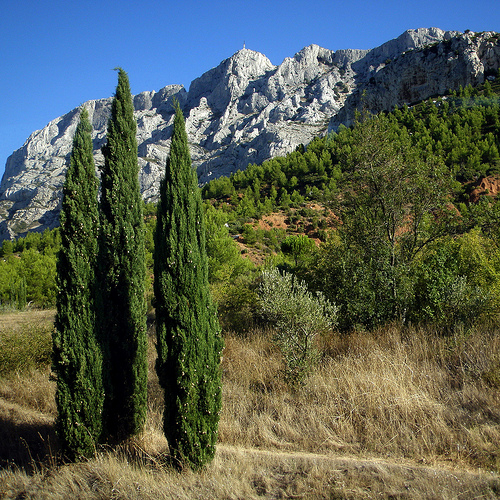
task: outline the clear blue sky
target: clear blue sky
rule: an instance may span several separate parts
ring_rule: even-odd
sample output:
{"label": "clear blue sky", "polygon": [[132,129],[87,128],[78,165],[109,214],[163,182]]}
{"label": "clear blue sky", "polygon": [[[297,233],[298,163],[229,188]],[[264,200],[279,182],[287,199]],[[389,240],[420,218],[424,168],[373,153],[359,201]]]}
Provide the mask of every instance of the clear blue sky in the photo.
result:
{"label": "clear blue sky", "polygon": [[446,30],[500,31],[500,5],[497,0],[414,1],[394,0],[370,1],[366,0],[283,0],[172,1],[166,0],[83,0],[72,2],[65,0],[1,0],[0,31],[0,178],[3,174],[7,157],[22,145],[32,131],[42,128],[51,120],[67,112],[88,100],[113,96],[117,75],[112,69],[120,65],[127,71],[133,93],[159,89],[170,84],[182,84],[188,89],[190,82],[244,46],[263,53],[276,65],[311,43],[333,50],[351,48],[370,49],[396,37],[409,28],[436,27]]}

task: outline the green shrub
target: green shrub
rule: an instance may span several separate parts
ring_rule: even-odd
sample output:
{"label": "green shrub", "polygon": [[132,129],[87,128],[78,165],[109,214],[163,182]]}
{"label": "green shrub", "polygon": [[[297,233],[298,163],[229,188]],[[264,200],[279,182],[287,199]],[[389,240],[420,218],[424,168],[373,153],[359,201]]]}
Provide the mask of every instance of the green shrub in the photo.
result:
{"label": "green shrub", "polygon": [[254,245],[257,241],[257,233],[251,224],[247,224],[243,227],[242,236],[245,244],[250,245]]}
{"label": "green shrub", "polygon": [[314,241],[304,234],[292,235],[286,237],[282,242],[281,249],[284,254],[293,258],[295,267],[299,266],[299,263],[303,265],[307,263],[315,252],[316,248]]}
{"label": "green shrub", "polygon": [[0,376],[7,376],[50,365],[52,357],[52,326],[30,324],[23,327],[21,331],[14,331],[0,332]]}
{"label": "green shrub", "polygon": [[310,372],[318,357],[318,353],[315,344],[316,337],[333,329],[337,323],[337,308],[327,300],[321,292],[314,294],[307,289],[307,285],[293,275],[285,272],[280,273],[276,268],[262,272],[262,281],[259,291],[261,316],[273,324],[276,330],[274,339],[281,351],[285,361],[285,379],[289,384],[301,383]]}
{"label": "green shrub", "polygon": [[233,331],[240,334],[244,334],[250,330],[254,325],[254,321],[257,314],[258,302],[254,273],[249,271],[247,274],[241,274],[236,276],[231,282],[218,284],[212,286],[212,292],[218,304],[219,321],[224,331]]}
{"label": "green shrub", "polygon": [[415,265],[415,304],[410,316],[413,321],[430,321],[451,328],[457,324],[470,325],[479,320],[497,313],[499,309],[500,265],[498,251],[492,241],[487,239],[477,230],[473,230],[459,237],[441,239],[426,252]]}

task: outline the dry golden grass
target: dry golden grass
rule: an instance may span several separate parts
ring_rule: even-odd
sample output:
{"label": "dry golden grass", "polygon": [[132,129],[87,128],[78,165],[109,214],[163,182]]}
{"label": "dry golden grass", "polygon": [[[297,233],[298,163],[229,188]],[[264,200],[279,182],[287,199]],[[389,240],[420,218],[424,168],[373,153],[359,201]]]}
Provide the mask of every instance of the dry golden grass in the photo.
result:
{"label": "dry golden grass", "polygon": [[0,332],[15,331],[19,330],[28,325],[40,325],[44,326],[53,324],[55,315],[55,310],[37,310],[15,311],[0,314]]}
{"label": "dry golden grass", "polygon": [[31,370],[26,373],[15,373],[8,377],[0,378],[0,396],[4,401],[15,404],[22,408],[33,410],[55,418],[56,414],[56,406],[54,397],[55,391],[55,383],[50,377],[51,372],[49,367],[36,370]]}
{"label": "dry golden grass", "polygon": [[380,461],[302,454],[260,452],[253,450],[241,450],[220,446],[214,461],[201,474],[189,471],[177,472],[146,459],[132,462],[116,453],[101,453],[93,460],[87,462],[40,468],[30,475],[21,470],[5,470],[1,475],[0,492],[1,498],[74,499],[186,499],[250,499],[267,498],[354,499],[390,498],[440,499],[497,499],[498,481],[486,474],[456,471]]}
{"label": "dry golden grass", "polygon": [[246,339],[226,334],[223,366],[223,408],[216,459],[201,473],[177,472],[165,465],[168,446],[162,432],[162,396],[154,370],[154,342],[150,339],[150,367],[148,420],[144,434],[116,450],[102,449],[93,460],[71,465],[60,461],[53,425],[55,415],[54,383],[49,380],[48,366],[0,378],[0,498],[208,498],[499,498],[500,486],[498,474],[500,450],[500,336],[494,327],[447,337],[419,330],[405,331],[392,326],[376,332],[323,339],[324,359],[304,385],[291,388],[282,383],[282,361],[268,334],[257,331]]}
{"label": "dry golden grass", "polygon": [[358,334],[342,339],[333,339],[326,348],[333,352],[301,387],[291,390],[279,382],[279,359],[268,344],[267,350],[262,338],[246,344],[234,338],[227,339],[224,366],[224,407],[220,430],[221,441],[237,446],[318,453],[345,453],[410,459],[421,463],[454,462],[473,467],[478,466],[497,469],[500,452],[500,397],[498,387],[491,387],[483,380],[495,359],[494,352],[500,352],[500,341],[497,335],[483,332],[462,341],[435,337],[431,340],[422,332],[415,331],[403,339],[399,330],[390,328],[376,334]]}

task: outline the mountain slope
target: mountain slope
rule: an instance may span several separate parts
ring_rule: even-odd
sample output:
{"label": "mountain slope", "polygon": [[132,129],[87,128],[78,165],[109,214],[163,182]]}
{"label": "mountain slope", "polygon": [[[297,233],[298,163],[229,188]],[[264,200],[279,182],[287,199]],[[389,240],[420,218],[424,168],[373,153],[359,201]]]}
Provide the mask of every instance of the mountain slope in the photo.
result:
{"label": "mountain slope", "polygon": [[[193,161],[202,182],[245,168],[250,163],[259,163],[268,158],[285,154],[342,123],[350,122],[364,95],[363,104],[373,111],[387,110],[404,103],[412,103],[469,84],[483,83],[485,76],[496,74],[500,63],[500,39],[497,33],[457,33],[432,28],[407,31],[399,37],[371,50],[330,50],[313,45],[304,48],[292,58],[287,58],[276,67],[262,54],[246,49],[241,50],[192,82],[188,91],[180,85],[170,85],[158,91],[144,92],[134,97],[135,115],[137,121],[141,188],[145,200],[156,200],[160,178],[169,149],[173,118],[173,98],[178,100],[184,112]],[[29,230],[41,230],[57,226],[62,184],[78,115],[77,110],[73,110],[31,135],[23,146],[8,158],[0,190],[0,240],[22,234]],[[96,165],[103,163],[100,147],[104,144],[111,99],[86,102],[94,129],[93,136]]]}

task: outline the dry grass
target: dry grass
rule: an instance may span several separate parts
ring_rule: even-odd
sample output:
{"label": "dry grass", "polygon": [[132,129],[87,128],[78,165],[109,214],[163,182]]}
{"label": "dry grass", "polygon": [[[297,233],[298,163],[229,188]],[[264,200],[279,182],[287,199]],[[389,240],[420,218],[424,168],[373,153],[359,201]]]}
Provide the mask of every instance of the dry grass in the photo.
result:
{"label": "dry grass", "polygon": [[279,382],[279,357],[262,338],[246,344],[234,338],[226,339],[224,398],[224,410],[220,431],[221,441],[237,446],[317,453],[345,453],[410,459],[422,463],[454,462],[466,466],[498,469],[500,452],[500,397],[498,387],[491,387],[484,379],[495,364],[496,353],[500,352],[499,335],[483,332],[462,341],[436,337],[431,340],[422,332],[415,331],[403,338],[398,329],[387,329],[374,335],[358,334],[342,339],[333,339],[326,348],[331,352],[303,386],[291,390]]}
{"label": "dry grass", "polygon": [[0,332],[17,331],[28,325],[33,326],[45,326],[54,324],[55,310],[34,310],[18,311],[14,311],[0,314]]}
{"label": "dry grass", "polygon": [[241,450],[220,446],[215,459],[202,473],[196,474],[190,471],[177,472],[147,460],[132,462],[116,453],[101,453],[96,459],[86,462],[39,469],[32,474],[19,470],[3,471],[0,492],[1,498],[74,499],[181,499],[190,500],[194,498],[218,499],[297,498],[328,499],[408,498],[423,499],[497,499],[498,481],[485,474],[461,472],[403,464],[393,464],[381,461],[356,460],[315,455],[281,454]]}
{"label": "dry grass", "polygon": [[266,333],[258,332],[245,339],[227,334],[223,365],[223,409],[216,459],[202,473],[176,472],[164,464],[168,447],[161,431],[162,396],[154,370],[154,343],[150,340],[149,410],[145,434],[117,450],[100,450],[95,459],[77,464],[61,463],[52,424],[55,416],[54,387],[46,367],[0,378],[0,498],[10,498],[277,498],[498,498],[500,491],[498,473],[500,450],[500,336],[494,327],[448,338],[418,330],[406,331],[390,327],[378,332],[323,339],[324,360],[303,386],[291,388],[282,383],[282,360]]}
{"label": "dry grass", "polygon": [[54,396],[55,392],[55,383],[50,376],[51,372],[49,367],[36,370],[31,370],[25,373],[15,373],[8,377],[0,378],[0,397],[5,401],[19,406],[19,407],[28,409],[39,412],[54,418],[56,415],[56,408]]}

